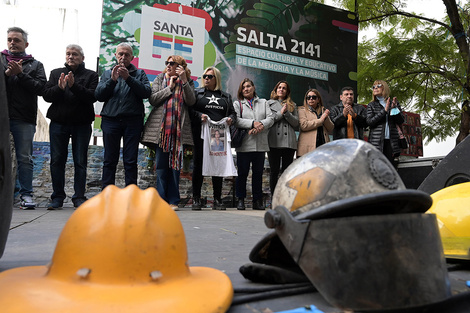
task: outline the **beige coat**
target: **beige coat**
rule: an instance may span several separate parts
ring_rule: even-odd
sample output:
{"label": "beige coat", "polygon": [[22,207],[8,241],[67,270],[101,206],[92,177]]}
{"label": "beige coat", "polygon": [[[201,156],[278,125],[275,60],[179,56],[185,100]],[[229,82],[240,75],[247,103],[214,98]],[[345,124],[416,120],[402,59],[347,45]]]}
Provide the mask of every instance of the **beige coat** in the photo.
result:
{"label": "beige coat", "polygon": [[[152,110],[144,126],[141,142],[144,145],[154,148],[160,143],[160,132],[163,115],[163,105],[172,94],[172,92],[168,86],[163,86],[163,79],[165,74],[161,72],[155,79],[152,85],[152,93],[149,99],[149,103],[153,106]],[[193,106],[195,102],[194,83],[191,79],[190,81],[183,85],[183,95],[184,103],[181,122],[182,126],[182,143],[184,144],[193,145],[190,120],[188,112],[188,106]]]}
{"label": "beige coat", "polygon": [[[334,130],[334,125],[328,116],[323,123],[314,113],[302,106],[298,109],[300,132],[298,143],[297,156],[301,156],[309,152],[314,150],[316,148],[317,128],[319,127],[323,127],[323,130],[326,144],[329,140],[329,134]],[[325,110],[322,106],[322,115]]]}

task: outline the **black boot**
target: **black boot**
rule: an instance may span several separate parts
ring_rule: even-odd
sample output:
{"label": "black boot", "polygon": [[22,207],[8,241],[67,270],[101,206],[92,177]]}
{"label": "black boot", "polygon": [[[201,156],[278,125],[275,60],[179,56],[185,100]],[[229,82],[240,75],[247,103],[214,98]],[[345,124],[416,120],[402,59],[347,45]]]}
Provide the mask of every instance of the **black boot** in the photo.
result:
{"label": "black boot", "polygon": [[244,198],[240,198],[238,199],[237,210],[245,210],[245,205]]}
{"label": "black boot", "polygon": [[263,199],[258,199],[253,201],[253,210],[265,210],[264,203],[263,204]]}
{"label": "black boot", "polygon": [[192,210],[201,210],[201,199],[198,197],[193,197]]}
{"label": "black boot", "polygon": [[213,210],[226,210],[226,209],[221,199],[219,198],[214,198],[213,206]]}

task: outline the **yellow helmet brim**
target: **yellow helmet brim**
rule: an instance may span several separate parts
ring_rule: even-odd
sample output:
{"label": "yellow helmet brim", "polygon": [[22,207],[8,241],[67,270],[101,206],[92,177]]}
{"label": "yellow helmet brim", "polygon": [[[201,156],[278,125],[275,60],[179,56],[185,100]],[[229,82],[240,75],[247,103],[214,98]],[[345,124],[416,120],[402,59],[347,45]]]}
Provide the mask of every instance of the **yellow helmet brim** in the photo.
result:
{"label": "yellow helmet brim", "polygon": [[49,278],[47,274],[48,268],[44,266],[33,266],[13,269],[0,273],[0,300],[2,311],[11,313],[22,312],[46,312],[50,313],[59,312],[79,313],[88,312],[112,313],[125,312],[137,312],[142,313],[149,312],[182,312],[205,313],[211,312],[218,313],[227,311],[231,304],[233,293],[232,285],[227,275],[215,269],[203,267],[190,267],[190,274],[162,282],[153,282],[131,285],[102,284],[90,283],[86,281],[73,283],[66,281]]}

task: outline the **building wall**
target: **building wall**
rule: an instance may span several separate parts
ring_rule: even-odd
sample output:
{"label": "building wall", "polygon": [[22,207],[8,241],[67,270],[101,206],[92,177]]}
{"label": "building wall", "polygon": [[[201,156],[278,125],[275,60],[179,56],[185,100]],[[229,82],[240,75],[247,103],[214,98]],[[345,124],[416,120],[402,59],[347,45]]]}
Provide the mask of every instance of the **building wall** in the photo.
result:
{"label": "building wall", "polygon": [[40,110],[38,108],[37,116],[37,120],[36,131],[34,137],[34,141],[44,142],[49,141],[49,125],[46,119]]}
{"label": "building wall", "polygon": [[[36,201],[39,207],[46,207],[50,199],[52,192],[52,185],[50,173],[50,149],[49,142],[34,142],[33,149],[34,170],[33,183],[33,187]],[[97,194],[101,191],[101,179],[103,159],[103,146],[90,145],[88,153],[87,188],[86,195],[89,198]],[[151,165],[149,166],[148,154],[146,149],[139,149],[138,166],[138,186],[143,189],[155,186],[156,175]],[[181,198],[180,207],[190,207],[192,202],[192,196],[191,175],[188,171],[181,174],[180,185],[180,190]],[[73,178],[74,174],[73,163],[73,159],[71,153],[71,145],[69,145],[69,154],[66,166],[66,190],[67,197],[64,203],[64,207],[72,207],[71,197],[73,194]],[[232,202],[235,188],[235,179],[225,177],[223,185],[223,201],[230,207],[234,206]],[[206,198],[208,207],[212,203],[213,197],[211,178],[205,176],[202,193],[202,198]],[[125,187],[124,178],[124,169],[121,156],[116,175],[116,186],[121,187]],[[263,178],[263,190],[266,200],[266,205],[270,205],[269,180],[269,171],[265,170]],[[247,184],[247,205],[251,205],[251,172]]]}

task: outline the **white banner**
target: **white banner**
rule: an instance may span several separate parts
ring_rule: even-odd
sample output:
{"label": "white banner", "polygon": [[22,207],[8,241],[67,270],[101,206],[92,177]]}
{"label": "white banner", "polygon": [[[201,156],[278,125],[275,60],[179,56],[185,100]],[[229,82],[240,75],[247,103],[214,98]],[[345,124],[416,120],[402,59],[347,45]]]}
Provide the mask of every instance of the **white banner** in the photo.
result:
{"label": "white banner", "polygon": [[185,58],[191,71],[193,76],[201,76],[203,71],[205,35],[205,19],[171,11],[146,6],[142,6],[140,45],[139,63],[139,67],[144,69],[161,70],[164,68],[164,61],[171,55],[179,55]]}

